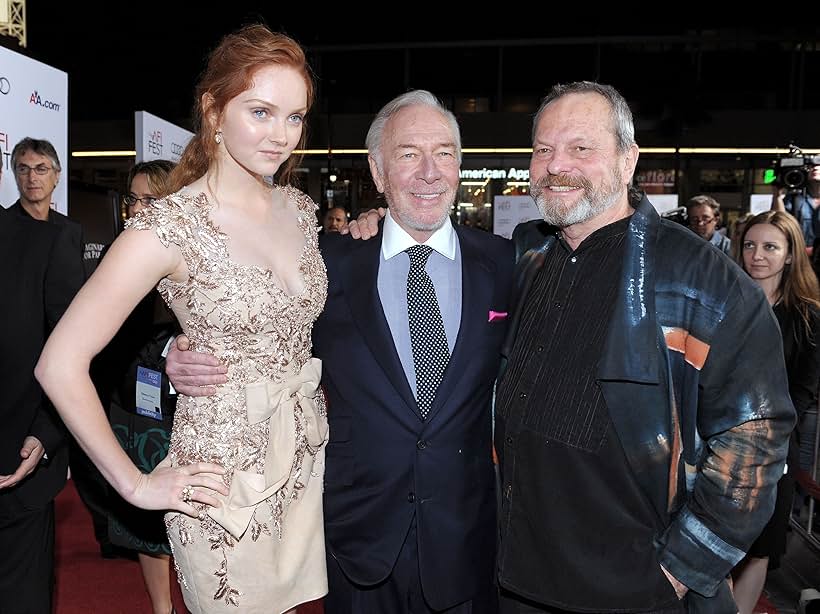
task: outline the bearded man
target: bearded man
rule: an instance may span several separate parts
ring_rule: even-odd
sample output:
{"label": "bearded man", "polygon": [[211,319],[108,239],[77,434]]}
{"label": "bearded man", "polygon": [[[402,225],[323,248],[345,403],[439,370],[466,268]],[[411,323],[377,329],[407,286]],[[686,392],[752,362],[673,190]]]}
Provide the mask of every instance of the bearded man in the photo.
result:
{"label": "bearded man", "polygon": [[736,613],[726,578],[772,514],[775,484],[783,472],[787,441],[795,419],[780,349],[780,333],[764,296],[742,272],[686,228],[660,218],[648,200],[629,191],[638,156],[631,111],[616,89],[588,81],[553,87],[534,119],[531,171],[532,194],[545,220],[521,224],[513,234],[518,260],[512,315],[497,392],[495,443],[501,470],[500,540],[498,565],[503,613],[629,612],[662,613],[683,612]]}

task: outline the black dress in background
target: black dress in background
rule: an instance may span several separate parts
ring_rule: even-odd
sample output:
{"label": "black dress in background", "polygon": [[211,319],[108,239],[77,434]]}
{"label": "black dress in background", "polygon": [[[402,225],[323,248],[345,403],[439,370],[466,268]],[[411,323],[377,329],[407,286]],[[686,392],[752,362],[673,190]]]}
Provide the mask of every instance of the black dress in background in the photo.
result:
{"label": "black dress in background", "polygon": [[[176,321],[167,309],[156,291],[152,291],[137,306],[108,346],[96,361],[98,377],[106,383],[100,394],[109,409],[109,421],[120,444],[137,467],[146,474],[151,471],[167,456],[177,396],[171,394],[164,368],[165,361],[162,354],[170,338],[180,332]],[[110,540],[114,545],[149,554],[170,554],[162,511],[148,511],[137,508],[124,501],[112,489],[108,525]],[[139,366],[161,372],[161,420],[138,414],[136,408],[136,388],[137,370]]]}
{"label": "black dress in background", "polygon": [[[779,323],[783,339],[784,355],[789,383],[790,394],[797,413],[797,424],[800,425],[807,413],[817,416],[818,386],[820,379],[820,347],[816,342],[816,333],[820,328],[820,310],[810,307],[811,330],[807,329],[805,323],[798,313],[788,311],[781,302],[772,307]],[[800,440],[799,430],[797,426],[791,435],[787,460],[788,470],[778,483],[776,505],[771,519],[750,549],[749,556],[758,558],[769,557],[769,569],[776,569],[780,564],[780,560],[786,549],[786,539],[795,487],[794,474],[800,466],[800,448],[807,443]],[[813,437],[808,445],[813,445]]]}

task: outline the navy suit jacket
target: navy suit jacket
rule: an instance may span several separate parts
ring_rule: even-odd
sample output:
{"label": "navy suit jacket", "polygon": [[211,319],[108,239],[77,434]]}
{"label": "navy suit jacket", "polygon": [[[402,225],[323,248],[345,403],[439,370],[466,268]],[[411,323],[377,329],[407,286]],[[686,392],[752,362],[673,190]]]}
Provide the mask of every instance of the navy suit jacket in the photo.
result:
{"label": "navy suit jacket", "polygon": [[496,513],[492,451],[491,402],[507,320],[488,321],[490,311],[507,312],[515,257],[511,242],[478,230],[456,227],[462,258],[462,310],[459,331],[448,366],[426,421],[420,419],[414,396],[407,381],[379,300],[377,281],[382,237],[358,242],[346,236],[325,236],[320,243],[328,271],[329,286],[326,307],[313,329],[314,354],[323,361],[322,381],[328,402],[330,437],[327,448],[324,499],[327,546],[349,579],[360,585],[375,585],[389,576],[415,515],[423,592],[431,607],[441,610],[472,598],[478,587],[492,581],[496,538]]}

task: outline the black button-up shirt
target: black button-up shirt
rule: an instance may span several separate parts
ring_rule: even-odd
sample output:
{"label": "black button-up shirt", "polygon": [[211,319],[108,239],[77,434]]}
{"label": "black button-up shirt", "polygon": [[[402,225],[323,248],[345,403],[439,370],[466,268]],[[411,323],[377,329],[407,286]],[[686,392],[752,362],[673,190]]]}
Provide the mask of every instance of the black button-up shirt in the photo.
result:
{"label": "black button-up shirt", "polygon": [[500,452],[503,484],[500,560],[501,585],[528,599],[569,610],[607,612],[641,612],[675,605],[677,600],[655,557],[653,538],[661,525],[633,477],[612,424],[596,375],[618,291],[629,218],[625,218],[594,232],[573,251],[560,238],[533,281],[522,312],[519,328],[503,380],[499,384],[496,407],[499,433],[503,433],[503,448]]}

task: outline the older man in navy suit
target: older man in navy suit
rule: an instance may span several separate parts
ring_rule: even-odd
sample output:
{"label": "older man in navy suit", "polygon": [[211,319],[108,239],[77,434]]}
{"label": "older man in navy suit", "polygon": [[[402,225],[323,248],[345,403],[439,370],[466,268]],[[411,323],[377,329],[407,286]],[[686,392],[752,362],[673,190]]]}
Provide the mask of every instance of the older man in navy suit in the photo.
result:
{"label": "older man in navy suit", "polygon": [[[325,481],[325,508],[330,592],[325,606],[329,612],[494,612],[493,563],[495,548],[495,507],[491,436],[491,398],[502,339],[514,257],[509,242],[477,230],[453,226],[448,216],[457,193],[461,152],[457,121],[428,91],[412,91],[390,102],[379,112],[368,133],[369,165],[378,190],[385,195],[389,208],[379,240],[356,242],[348,237],[326,237],[323,247],[329,278],[328,304],[314,329],[314,353],[323,360],[331,430]],[[414,295],[417,269],[435,291]],[[444,333],[437,349],[433,332]]]}
{"label": "older man in navy suit", "polygon": [[[454,226],[448,218],[457,193],[461,158],[460,134],[455,117],[427,91],[412,91],[391,101],[379,112],[368,133],[369,165],[378,190],[385,195],[389,210],[378,240],[356,242],[348,236],[325,236],[321,247],[328,268],[328,302],[313,331],[314,353],[323,361],[323,384],[328,401],[330,440],[326,451],[325,524],[328,550],[329,594],[325,601],[326,614],[489,613],[498,610],[493,578],[496,532],[491,410],[493,384],[499,365],[514,258],[510,242],[481,231]],[[179,380],[188,367],[177,363],[178,351],[170,354],[168,371],[175,383],[199,385],[219,382],[205,377]],[[195,361],[196,354],[178,360]]]}

